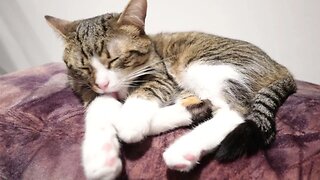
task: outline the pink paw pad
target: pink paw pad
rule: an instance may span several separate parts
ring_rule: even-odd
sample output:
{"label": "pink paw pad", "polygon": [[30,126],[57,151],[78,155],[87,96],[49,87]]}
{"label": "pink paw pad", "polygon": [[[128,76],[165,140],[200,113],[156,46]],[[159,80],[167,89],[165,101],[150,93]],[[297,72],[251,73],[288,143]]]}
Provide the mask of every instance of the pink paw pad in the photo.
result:
{"label": "pink paw pad", "polygon": [[186,160],[193,162],[197,161],[197,157],[195,155],[189,154],[187,154],[183,156]]}
{"label": "pink paw pad", "polygon": [[178,170],[182,170],[187,168],[187,165],[185,164],[176,164],[178,165],[174,165],[173,168],[174,169]]}
{"label": "pink paw pad", "polygon": [[105,162],[106,166],[110,167],[113,166],[114,166],[115,162],[116,164],[117,158],[116,157],[112,157],[112,158],[106,160],[106,164]]}
{"label": "pink paw pad", "polygon": [[111,143],[107,143],[103,145],[103,149],[104,151],[109,152],[113,149],[113,145]]}

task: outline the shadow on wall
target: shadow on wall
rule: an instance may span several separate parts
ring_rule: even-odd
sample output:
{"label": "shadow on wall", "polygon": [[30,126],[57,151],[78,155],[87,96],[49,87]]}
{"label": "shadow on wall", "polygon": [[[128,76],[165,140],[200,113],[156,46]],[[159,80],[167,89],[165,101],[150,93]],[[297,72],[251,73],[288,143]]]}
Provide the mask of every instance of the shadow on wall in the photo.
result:
{"label": "shadow on wall", "polygon": [[17,1],[0,1],[0,55],[1,53],[0,62],[0,73],[4,72],[10,72],[15,71],[19,69],[31,67],[35,64],[39,64],[39,62],[42,62],[43,58],[47,56],[42,45],[41,41],[36,33],[34,28],[28,20],[25,13]]}
{"label": "shadow on wall", "polygon": [[13,64],[11,59],[4,45],[4,43],[1,39],[0,42],[0,56],[1,54],[0,60],[1,64],[0,62],[0,74],[4,74],[8,72],[13,71],[16,69],[15,65]]}
{"label": "shadow on wall", "polygon": [[0,67],[0,75],[8,73]]}

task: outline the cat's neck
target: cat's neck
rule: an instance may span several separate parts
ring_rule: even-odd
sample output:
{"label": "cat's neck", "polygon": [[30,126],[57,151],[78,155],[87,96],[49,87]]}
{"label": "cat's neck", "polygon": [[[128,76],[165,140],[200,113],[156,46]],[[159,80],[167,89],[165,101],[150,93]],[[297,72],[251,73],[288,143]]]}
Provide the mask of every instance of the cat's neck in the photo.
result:
{"label": "cat's neck", "polygon": [[150,37],[154,45],[155,50],[158,55],[159,55],[161,59],[165,59],[170,57],[174,55],[172,51],[167,51],[169,47],[169,46],[172,42],[171,33],[159,33],[161,34],[150,35]]}

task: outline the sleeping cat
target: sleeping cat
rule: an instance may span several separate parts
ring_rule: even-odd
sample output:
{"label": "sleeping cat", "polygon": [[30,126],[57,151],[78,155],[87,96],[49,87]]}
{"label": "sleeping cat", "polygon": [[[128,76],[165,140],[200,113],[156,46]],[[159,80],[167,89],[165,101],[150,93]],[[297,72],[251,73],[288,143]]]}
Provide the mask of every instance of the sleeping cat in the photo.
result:
{"label": "sleeping cat", "polygon": [[122,171],[122,165],[119,155],[120,144],[118,139],[128,143],[138,142],[148,135],[158,134],[178,127],[199,124],[188,133],[179,138],[164,151],[163,157],[166,164],[169,168],[181,171],[189,171],[195,166],[202,156],[211,152],[215,153],[215,158],[220,161],[231,161],[245,154],[250,155],[271,144],[275,137],[275,113],[287,97],[297,89],[293,78],[286,68],[272,60],[269,56],[257,47],[247,42],[198,32],[170,33],[164,33],[153,35],[147,35],[144,30],[147,7],[147,0],[131,0],[122,13],[111,13],[87,19],[71,22],[46,15],[47,22],[63,37],[65,43],[64,60],[67,66],[71,86],[82,99],[87,108],[85,119],[85,134],[82,150],[83,165],[86,176],[90,179],[113,179]]}

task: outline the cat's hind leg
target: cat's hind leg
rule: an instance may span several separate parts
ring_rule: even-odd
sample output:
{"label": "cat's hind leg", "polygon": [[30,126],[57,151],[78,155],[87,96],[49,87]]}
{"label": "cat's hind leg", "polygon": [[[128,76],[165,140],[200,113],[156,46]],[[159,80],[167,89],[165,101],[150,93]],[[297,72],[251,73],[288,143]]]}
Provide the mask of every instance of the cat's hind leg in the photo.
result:
{"label": "cat's hind leg", "polygon": [[214,106],[219,108],[215,112],[212,118],[200,124],[192,130],[179,138],[164,151],[163,156],[165,162],[169,168],[184,171],[188,171],[200,160],[201,156],[215,149],[224,139],[232,131],[240,124],[244,122],[244,119],[241,113],[230,108],[230,104],[226,100],[224,90],[229,86],[225,83],[231,80],[242,82],[241,74],[231,66],[226,64],[212,65],[199,62],[189,65],[181,75],[181,86],[194,92],[203,99],[209,99]]}
{"label": "cat's hind leg", "polygon": [[118,141],[116,131],[113,125],[113,120],[116,120],[121,108],[122,104],[113,98],[108,96],[99,96],[92,101],[89,105],[85,117],[85,131],[84,140],[82,146],[82,161],[84,169],[85,174],[88,179],[113,179],[118,176],[122,169],[122,165],[121,160],[119,157],[119,153],[120,145]]}
{"label": "cat's hind leg", "polygon": [[214,117],[211,119],[202,123],[189,132],[178,139],[165,150],[163,157],[165,162],[169,168],[181,171],[189,171],[200,159],[204,155],[214,150],[229,133],[236,127],[244,121],[243,117],[236,112],[227,108],[221,108],[216,111]]}

